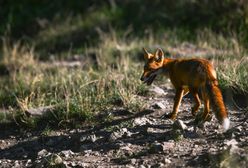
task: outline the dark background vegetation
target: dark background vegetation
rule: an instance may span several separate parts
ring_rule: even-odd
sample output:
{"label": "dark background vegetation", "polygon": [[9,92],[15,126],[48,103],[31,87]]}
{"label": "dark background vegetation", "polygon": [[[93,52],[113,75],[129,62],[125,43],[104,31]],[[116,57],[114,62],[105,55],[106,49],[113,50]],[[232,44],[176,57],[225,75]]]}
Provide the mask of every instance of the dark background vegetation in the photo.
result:
{"label": "dark background vegetation", "polygon": [[[52,1],[48,0],[1,0],[0,5],[0,21],[1,19],[0,32],[1,36],[7,35],[13,39],[20,39],[28,41],[36,41],[36,48],[42,50],[53,52],[60,50],[68,50],[72,44],[75,48],[95,43],[99,40],[95,28],[99,27],[105,31],[109,31],[109,27],[113,27],[119,33],[125,33],[128,28],[132,30],[131,36],[144,36],[148,30],[158,34],[169,29],[176,29],[180,30],[182,39],[187,39],[194,40],[194,32],[207,28],[214,32],[223,34],[227,36],[235,33],[241,43],[247,47],[248,41],[248,10],[247,1],[243,0],[154,0],[111,0],[105,1],[89,0],[85,1],[79,0],[56,0]],[[97,13],[99,16],[104,15],[108,18],[101,22],[100,20],[93,23],[95,25],[89,26],[79,26],[72,31],[54,37],[48,41],[39,42],[37,35],[41,31],[48,28],[51,24],[64,22],[67,17],[81,17],[83,21],[92,13]]]}

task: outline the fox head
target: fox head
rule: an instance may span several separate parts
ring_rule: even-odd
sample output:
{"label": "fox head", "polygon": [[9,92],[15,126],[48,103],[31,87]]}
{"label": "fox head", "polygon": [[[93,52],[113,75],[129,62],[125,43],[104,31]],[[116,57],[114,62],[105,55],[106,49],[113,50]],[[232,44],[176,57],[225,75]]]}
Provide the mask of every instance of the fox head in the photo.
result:
{"label": "fox head", "polygon": [[143,48],[144,52],[145,65],[144,66],[144,71],[142,75],[140,80],[147,84],[147,85],[151,85],[156,76],[162,71],[163,64],[164,60],[164,54],[162,50],[163,49],[158,48],[154,54],[149,53],[145,48]]}

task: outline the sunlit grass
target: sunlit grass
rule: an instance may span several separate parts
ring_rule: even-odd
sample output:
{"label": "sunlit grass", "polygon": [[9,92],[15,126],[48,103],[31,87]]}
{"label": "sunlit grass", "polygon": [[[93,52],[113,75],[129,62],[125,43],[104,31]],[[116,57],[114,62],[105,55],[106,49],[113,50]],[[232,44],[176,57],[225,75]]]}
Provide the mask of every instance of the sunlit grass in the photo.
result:
{"label": "sunlit grass", "polygon": [[[127,109],[134,112],[139,111],[142,107],[142,103],[137,99],[136,95],[137,89],[141,83],[138,79],[141,72],[137,71],[139,64],[135,65],[128,57],[121,53],[118,59],[116,66],[111,66],[115,61],[111,63],[107,59],[108,54],[113,54],[108,50],[104,50],[106,46],[103,44],[100,49],[95,51],[99,56],[99,64],[97,68],[89,67],[85,69],[82,67],[54,67],[48,66],[50,63],[42,63],[34,59],[35,51],[19,46],[14,45],[13,47],[7,46],[3,47],[9,49],[5,51],[2,63],[10,72],[9,76],[6,76],[1,79],[1,92],[0,97],[2,105],[7,108],[11,108],[13,113],[17,112],[18,116],[24,117],[21,121],[31,125],[36,124],[36,123],[28,118],[25,113],[28,109],[52,105],[56,107],[49,116],[58,123],[62,122],[69,122],[76,119],[81,121],[94,120],[94,116],[103,111],[110,110],[115,106],[119,108]],[[111,51],[114,51],[115,46],[114,44]],[[25,57],[25,62],[20,61]]]}
{"label": "sunlit grass", "polygon": [[[4,120],[9,119],[14,119],[18,124],[23,123],[28,126],[35,127],[40,121],[45,120],[47,124],[57,125],[61,126],[81,122],[101,122],[95,119],[97,115],[107,111],[111,112],[114,109],[125,109],[131,112],[138,112],[143,109],[145,104],[139,96],[146,96],[148,91],[147,87],[142,84],[139,79],[142,72],[143,63],[142,47],[146,47],[151,52],[160,47],[172,57],[194,57],[194,53],[198,57],[210,58],[214,63],[218,73],[219,82],[222,88],[234,87],[247,93],[248,87],[248,83],[244,80],[248,78],[247,61],[247,57],[245,49],[236,41],[234,37],[230,39],[207,31],[199,33],[198,38],[193,41],[186,41],[182,42],[177,40],[177,31],[172,31],[164,32],[161,37],[151,33],[145,37],[139,38],[132,35],[128,36],[123,36],[119,34],[112,28],[108,34],[100,29],[98,30],[99,40],[97,44],[87,47],[79,60],[82,64],[75,67],[59,66],[55,66],[50,62],[43,62],[39,60],[39,53],[32,48],[19,43],[11,44],[6,41],[3,46],[3,56],[0,63],[9,73],[0,77],[0,98],[1,106],[11,112],[12,118],[1,115],[0,118]],[[38,120],[29,117],[26,113],[28,109],[41,107],[52,106],[56,107],[49,114]],[[90,58],[93,52],[94,58]],[[59,59],[55,59],[54,62],[59,61]]]}

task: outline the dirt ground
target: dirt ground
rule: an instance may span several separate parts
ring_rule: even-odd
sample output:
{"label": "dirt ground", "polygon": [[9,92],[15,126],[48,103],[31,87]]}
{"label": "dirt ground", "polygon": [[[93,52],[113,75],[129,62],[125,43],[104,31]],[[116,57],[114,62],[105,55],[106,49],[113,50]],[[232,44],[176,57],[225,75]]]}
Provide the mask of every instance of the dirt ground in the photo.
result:
{"label": "dirt ground", "polygon": [[147,102],[148,106],[145,110],[139,113],[131,113],[122,109],[116,109],[105,113],[113,119],[108,122],[103,123],[94,127],[87,127],[79,129],[75,129],[53,130],[47,135],[38,130],[34,131],[30,131],[9,125],[1,125],[0,142],[0,167],[101,167],[180,167],[246,167],[248,164],[248,129],[247,112],[228,107],[228,110],[231,122],[231,129],[224,134],[215,117],[212,117],[211,121],[206,123],[200,127],[195,127],[194,120],[190,112],[192,104],[190,96],[184,98],[181,104],[177,121],[173,122],[167,119],[160,119],[162,114],[171,112],[173,104],[174,90],[162,86],[163,92],[154,94],[155,90],[151,89],[149,96],[145,97],[140,96],[141,99]]}

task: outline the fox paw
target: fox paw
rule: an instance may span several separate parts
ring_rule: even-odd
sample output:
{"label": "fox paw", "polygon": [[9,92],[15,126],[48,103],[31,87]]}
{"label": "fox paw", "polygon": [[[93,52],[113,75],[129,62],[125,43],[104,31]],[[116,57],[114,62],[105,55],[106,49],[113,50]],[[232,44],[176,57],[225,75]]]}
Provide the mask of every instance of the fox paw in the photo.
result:
{"label": "fox paw", "polygon": [[169,119],[169,115],[167,114],[163,114],[161,117],[161,119]]}
{"label": "fox paw", "polygon": [[204,121],[206,121],[210,122],[212,118],[212,115],[209,114],[205,116]]}
{"label": "fox paw", "polygon": [[194,117],[195,117],[199,108],[193,107],[191,109],[191,113],[193,116]]}
{"label": "fox paw", "polygon": [[177,115],[172,113],[168,115],[169,119],[174,120],[176,120]]}
{"label": "fox paw", "polygon": [[168,114],[165,114],[161,116],[161,119],[167,119],[176,120],[177,115],[172,113]]}
{"label": "fox paw", "polygon": [[197,112],[192,109],[191,112],[192,116],[195,117],[197,113]]}

